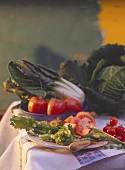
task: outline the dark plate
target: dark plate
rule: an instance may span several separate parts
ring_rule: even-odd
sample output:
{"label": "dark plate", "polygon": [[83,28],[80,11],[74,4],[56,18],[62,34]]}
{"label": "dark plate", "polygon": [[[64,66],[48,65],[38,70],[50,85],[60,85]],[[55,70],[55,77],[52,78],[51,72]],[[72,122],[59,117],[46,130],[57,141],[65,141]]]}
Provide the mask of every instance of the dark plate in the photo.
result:
{"label": "dark plate", "polygon": [[[32,113],[28,112],[27,107],[27,103],[24,103],[20,105],[20,110],[25,114],[28,116],[33,118],[38,121],[47,120],[45,121],[50,121],[57,118],[58,117],[60,117],[61,120],[63,120],[67,118],[67,117],[71,115],[74,116],[78,113],[66,113],[59,115],[60,114],[54,115],[40,114]],[[87,111],[88,108],[85,104],[83,107],[83,111]]]}

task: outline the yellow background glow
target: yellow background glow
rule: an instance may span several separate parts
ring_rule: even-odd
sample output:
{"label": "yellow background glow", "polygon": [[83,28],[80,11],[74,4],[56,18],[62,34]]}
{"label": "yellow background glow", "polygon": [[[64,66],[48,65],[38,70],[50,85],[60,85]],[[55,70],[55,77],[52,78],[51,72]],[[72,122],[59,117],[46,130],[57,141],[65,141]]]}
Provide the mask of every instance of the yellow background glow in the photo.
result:
{"label": "yellow background glow", "polygon": [[101,11],[98,16],[99,20],[99,25],[101,33],[102,31],[103,40],[103,44],[112,43],[125,44],[125,0],[99,0],[100,4]]}

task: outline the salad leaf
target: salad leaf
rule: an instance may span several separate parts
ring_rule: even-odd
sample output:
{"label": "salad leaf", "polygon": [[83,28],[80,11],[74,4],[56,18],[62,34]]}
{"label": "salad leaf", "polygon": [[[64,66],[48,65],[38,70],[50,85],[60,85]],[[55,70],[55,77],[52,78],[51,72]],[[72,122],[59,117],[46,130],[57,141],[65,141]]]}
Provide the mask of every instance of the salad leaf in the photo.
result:
{"label": "salad leaf", "polygon": [[30,117],[26,118],[27,117],[17,116],[14,115],[10,120],[11,123],[9,124],[11,125],[16,129],[24,129],[28,132],[32,131],[34,133],[32,134],[38,135],[40,139],[45,141],[54,142],[57,144],[62,145],[69,145],[71,143],[80,139],[80,137],[75,135],[75,134],[71,125],[70,125],[67,127],[63,126],[63,123],[62,126],[58,126],[58,124],[56,124],[53,126],[51,126],[49,122],[45,121],[42,121],[38,123],[36,120]]}

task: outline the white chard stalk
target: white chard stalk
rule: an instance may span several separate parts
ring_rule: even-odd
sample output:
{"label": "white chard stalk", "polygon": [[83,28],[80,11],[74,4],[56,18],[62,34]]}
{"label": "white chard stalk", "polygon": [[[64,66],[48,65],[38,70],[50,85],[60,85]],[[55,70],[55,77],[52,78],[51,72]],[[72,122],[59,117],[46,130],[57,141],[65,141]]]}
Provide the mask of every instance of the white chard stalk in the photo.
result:
{"label": "white chard stalk", "polygon": [[72,83],[68,81],[63,78],[60,78],[60,81],[55,81],[54,83],[53,90],[61,95],[63,96],[61,97],[67,98],[65,97],[70,97],[75,99],[83,106],[85,98],[85,94],[84,93],[79,87]]}

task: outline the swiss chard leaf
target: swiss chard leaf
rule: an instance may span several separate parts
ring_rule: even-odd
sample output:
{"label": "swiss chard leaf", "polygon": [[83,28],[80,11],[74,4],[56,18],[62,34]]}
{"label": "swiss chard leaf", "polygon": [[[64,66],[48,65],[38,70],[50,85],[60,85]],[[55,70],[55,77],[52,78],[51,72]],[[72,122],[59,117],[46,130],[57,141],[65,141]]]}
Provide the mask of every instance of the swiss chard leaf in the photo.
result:
{"label": "swiss chard leaf", "polygon": [[20,65],[27,69],[28,70],[36,74],[38,74],[37,69],[37,67],[33,64],[25,60],[20,60]]}
{"label": "swiss chard leaf", "polygon": [[47,68],[41,65],[37,64],[37,66],[40,72],[41,73],[47,77],[53,80],[59,80],[60,78],[58,74],[58,73],[53,70]]}
{"label": "swiss chard leaf", "polygon": [[30,71],[18,64],[11,61],[8,66],[8,69],[10,74],[12,78],[20,87],[24,89],[28,92],[34,95],[40,96],[44,97],[42,96],[45,96],[45,91],[43,89],[42,84],[40,80],[39,75],[36,74]]}
{"label": "swiss chard leaf", "polygon": [[8,92],[10,92],[18,95],[21,100],[24,100],[29,98],[33,95],[29,93],[25,90],[13,82],[11,78],[9,78],[9,79],[4,82],[3,81],[4,90]]}

